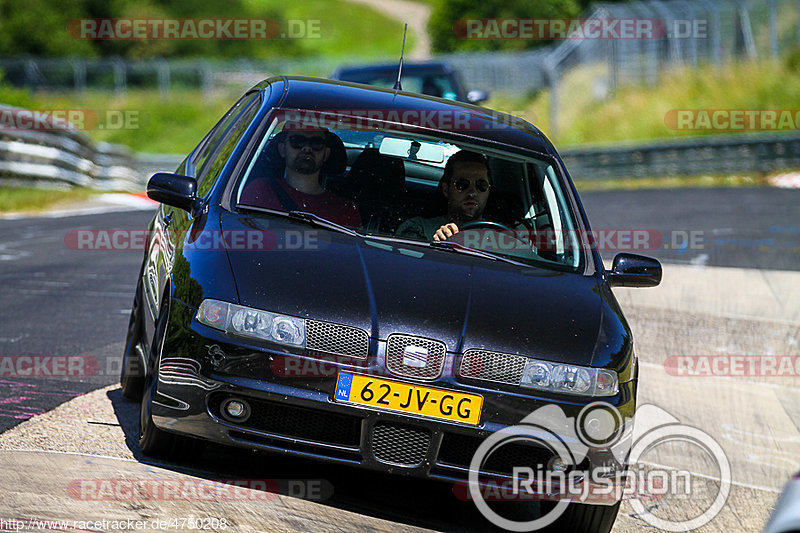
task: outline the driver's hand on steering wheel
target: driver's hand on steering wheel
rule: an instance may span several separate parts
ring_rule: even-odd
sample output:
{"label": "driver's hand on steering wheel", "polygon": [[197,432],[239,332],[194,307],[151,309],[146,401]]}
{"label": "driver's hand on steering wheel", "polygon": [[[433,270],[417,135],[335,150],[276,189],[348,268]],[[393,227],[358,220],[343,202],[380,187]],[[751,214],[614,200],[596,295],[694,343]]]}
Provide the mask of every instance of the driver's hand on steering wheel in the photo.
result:
{"label": "driver's hand on steering wheel", "polygon": [[438,241],[443,241],[459,232],[458,226],[454,223],[449,223],[441,226],[435,233],[432,239]]}

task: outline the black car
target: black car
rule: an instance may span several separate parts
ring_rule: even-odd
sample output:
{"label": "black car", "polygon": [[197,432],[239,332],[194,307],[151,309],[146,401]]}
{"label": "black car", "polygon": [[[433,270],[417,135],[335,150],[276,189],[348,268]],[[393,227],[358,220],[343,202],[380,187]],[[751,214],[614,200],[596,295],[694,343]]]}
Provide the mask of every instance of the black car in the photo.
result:
{"label": "black car", "polygon": [[[434,61],[426,62],[404,62],[402,70],[402,87],[405,91],[418,93],[463,102],[477,104],[487,100],[489,95],[486,91],[475,89],[467,91],[464,86],[457,72],[447,63]],[[396,81],[398,73],[398,63],[393,64],[383,64],[340,67],[329,76],[331,79],[392,88]]]}
{"label": "black car", "polygon": [[[473,455],[487,436],[516,423],[542,406],[557,405],[572,417],[600,399],[629,419],[634,415],[638,372],[631,333],[611,290],[611,286],[653,286],[661,279],[659,262],[632,254],[618,254],[611,272],[605,269],[589,233],[588,221],[566,169],[545,135],[523,120],[471,105],[385,89],[312,78],[274,76],[245,93],[173,174],[154,174],[148,185],[148,195],[161,203],[152,221],[131,315],[121,380],[124,396],[141,400],[140,444],[144,453],[153,456],[185,451],[202,440],[335,462],[379,471],[452,482],[466,480]],[[403,232],[416,217],[436,222],[446,211],[443,191],[489,195],[482,214],[445,240]],[[508,479],[520,461],[554,465],[552,450],[517,442],[500,449],[480,468],[481,479]],[[450,159],[467,152],[487,179],[443,180]],[[570,516],[612,524],[619,505],[572,505]],[[314,169],[315,195],[296,190],[286,181]],[[588,462],[608,462],[608,448],[599,442],[587,455]]]}

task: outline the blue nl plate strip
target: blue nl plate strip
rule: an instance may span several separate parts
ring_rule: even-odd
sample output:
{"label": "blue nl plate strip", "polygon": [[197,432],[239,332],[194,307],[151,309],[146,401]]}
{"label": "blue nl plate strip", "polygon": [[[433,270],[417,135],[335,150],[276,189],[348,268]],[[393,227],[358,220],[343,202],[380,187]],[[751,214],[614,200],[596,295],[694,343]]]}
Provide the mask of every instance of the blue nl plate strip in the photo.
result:
{"label": "blue nl plate strip", "polygon": [[338,377],[336,391],[335,399],[341,401],[349,401],[351,388],[353,379],[353,375],[345,372],[341,372]]}

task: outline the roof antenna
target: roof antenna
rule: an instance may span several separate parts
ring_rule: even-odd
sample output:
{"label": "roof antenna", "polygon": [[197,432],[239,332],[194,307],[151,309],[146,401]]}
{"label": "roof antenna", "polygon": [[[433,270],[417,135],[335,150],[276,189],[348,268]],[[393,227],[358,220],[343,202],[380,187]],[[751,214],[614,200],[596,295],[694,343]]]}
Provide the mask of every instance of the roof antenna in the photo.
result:
{"label": "roof antenna", "polygon": [[400,60],[398,68],[398,73],[396,82],[393,88],[396,91],[402,90],[401,82],[401,78],[403,63],[404,47],[405,47],[407,27],[407,23],[405,23],[404,28],[404,32],[403,41]]}

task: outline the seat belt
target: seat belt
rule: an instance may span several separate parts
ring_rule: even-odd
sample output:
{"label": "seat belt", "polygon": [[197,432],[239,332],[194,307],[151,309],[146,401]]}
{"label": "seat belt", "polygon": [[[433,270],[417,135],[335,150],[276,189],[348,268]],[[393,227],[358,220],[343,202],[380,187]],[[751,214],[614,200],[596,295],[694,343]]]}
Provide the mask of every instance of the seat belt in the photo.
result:
{"label": "seat belt", "polygon": [[296,203],[292,199],[285,189],[277,182],[278,178],[273,176],[269,181],[271,186],[282,207],[288,211],[298,211],[300,210]]}

